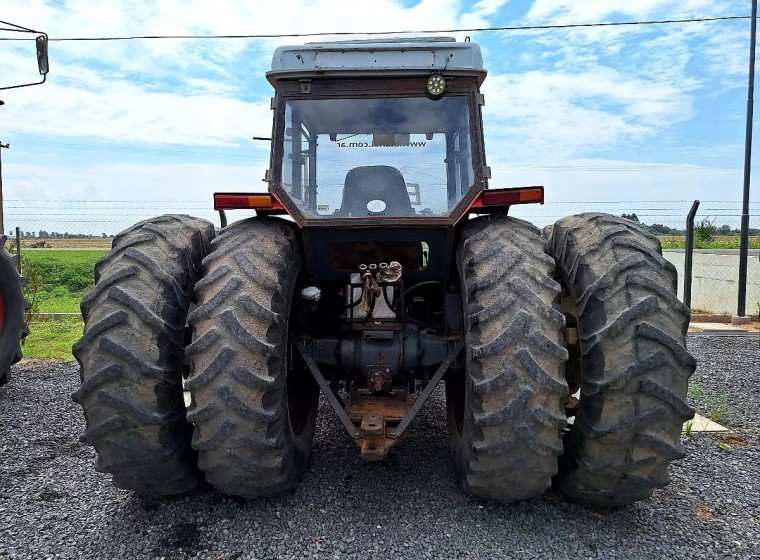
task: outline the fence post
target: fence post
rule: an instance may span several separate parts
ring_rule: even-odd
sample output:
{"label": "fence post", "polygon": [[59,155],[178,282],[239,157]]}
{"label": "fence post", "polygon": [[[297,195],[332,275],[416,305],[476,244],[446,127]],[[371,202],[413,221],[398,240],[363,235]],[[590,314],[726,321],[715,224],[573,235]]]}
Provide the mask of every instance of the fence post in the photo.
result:
{"label": "fence post", "polygon": [[21,260],[22,252],[20,233],[20,227],[17,226],[15,229],[16,235],[16,243],[17,249],[16,253],[17,259],[17,270],[19,275],[22,275],[22,265]]}
{"label": "fence post", "polygon": [[694,222],[695,217],[700,204],[700,200],[695,200],[687,216],[686,225],[685,255],[684,272],[684,293],[683,302],[691,310],[692,275],[693,261],[693,244]]}

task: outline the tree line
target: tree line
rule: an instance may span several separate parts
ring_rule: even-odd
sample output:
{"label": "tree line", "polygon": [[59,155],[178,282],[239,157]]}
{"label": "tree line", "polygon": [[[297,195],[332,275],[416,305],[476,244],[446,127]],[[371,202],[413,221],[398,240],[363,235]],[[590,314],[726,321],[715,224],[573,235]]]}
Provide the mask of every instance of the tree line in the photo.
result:
{"label": "tree line", "polygon": [[[54,231],[39,230],[38,232],[20,231],[19,234],[22,239],[79,239],[102,238],[111,238],[115,236],[104,233],[98,234],[87,234],[71,233],[67,232],[61,233]],[[15,237],[15,231],[9,231],[9,236]]]}
{"label": "tree line", "polygon": [[[723,236],[740,235],[740,229],[732,227],[726,224],[719,226],[715,225],[714,219],[705,218],[695,224],[695,234],[698,239],[706,241],[710,241],[717,235]],[[636,223],[646,230],[654,235],[661,236],[684,236],[686,232],[685,228],[681,229],[657,223],[649,225],[640,221],[635,212],[631,214],[622,214],[622,217]],[[760,235],[760,229],[754,228],[749,228],[749,235],[753,236]]]}

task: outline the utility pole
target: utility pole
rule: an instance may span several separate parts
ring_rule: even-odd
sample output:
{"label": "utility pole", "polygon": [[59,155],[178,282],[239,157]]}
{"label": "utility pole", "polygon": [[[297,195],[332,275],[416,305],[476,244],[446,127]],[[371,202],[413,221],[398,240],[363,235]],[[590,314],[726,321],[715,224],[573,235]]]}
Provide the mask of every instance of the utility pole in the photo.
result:
{"label": "utility pole", "polygon": [[749,77],[747,111],[743,197],[741,224],[740,253],[738,294],[737,313],[732,322],[739,324],[750,322],[746,315],[746,298],[748,262],[749,214],[750,182],[753,125],[755,66],[758,0],[752,0]]}
{"label": "utility pole", "polygon": [[4,144],[0,141],[0,235],[5,234],[4,223],[4,207],[3,194],[2,171],[2,149],[9,149],[9,143]]}

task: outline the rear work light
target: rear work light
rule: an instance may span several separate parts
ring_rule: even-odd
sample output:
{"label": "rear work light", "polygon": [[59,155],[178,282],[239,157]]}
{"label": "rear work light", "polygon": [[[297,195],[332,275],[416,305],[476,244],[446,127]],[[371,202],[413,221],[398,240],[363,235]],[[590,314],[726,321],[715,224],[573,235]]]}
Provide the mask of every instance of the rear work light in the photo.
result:
{"label": "rear work light", "polygon": [[243,209],[249,209],[269,211],[278,210],[284,210],[283,205],[272,195],[268,193],[262,194],[230,193],[214,193],[214,210],[220,210]]}

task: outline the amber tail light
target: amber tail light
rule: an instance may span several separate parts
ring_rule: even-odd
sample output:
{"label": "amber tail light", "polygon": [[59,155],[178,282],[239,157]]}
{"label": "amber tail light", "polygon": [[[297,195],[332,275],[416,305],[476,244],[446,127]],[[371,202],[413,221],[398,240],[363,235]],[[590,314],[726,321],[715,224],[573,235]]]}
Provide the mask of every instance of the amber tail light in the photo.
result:
{"label": "amber tail light", "polygon": [[525,187],[510,189],[496,189],[486,190],[481,193],[479,199],[472,207],[482,207],[532,203],[544,204],[544,190],[542,186]]}
{"label": "amber tail light", "polygon": [[214,193],[214,210],[220,210],[243,209],[268,210],[280,210],[284,209],[283,205],[273,195],[269,194],[223,193]]}

